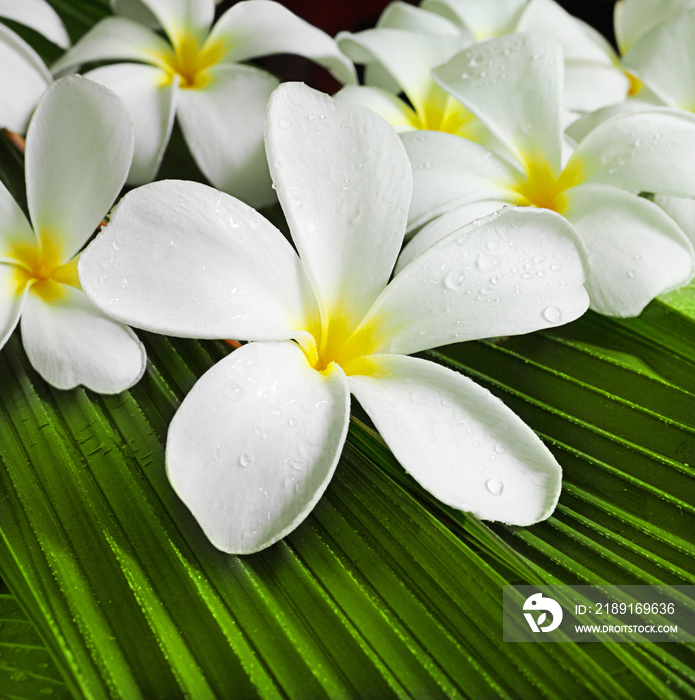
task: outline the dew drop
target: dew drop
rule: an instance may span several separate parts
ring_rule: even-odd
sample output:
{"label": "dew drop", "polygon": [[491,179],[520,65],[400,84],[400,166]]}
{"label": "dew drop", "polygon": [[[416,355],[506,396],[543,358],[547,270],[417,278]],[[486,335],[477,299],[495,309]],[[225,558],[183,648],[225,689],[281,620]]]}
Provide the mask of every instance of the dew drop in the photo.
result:
{"label": "dew drop", "polygon": [[291,467],[296,471],[301,471],[304,469],[305,465],[303,461],[299,460],[293,460],[291,463]]}
{"label": "dew drop", "polygon": [[479,271],[483,272],[487,272],[491,271],[496,268],[499,264],[500,260],[496,257],[483,252],[479,254],[476,260],[476,266]]}
{"label": "dew drop", "polygon": [[549,269],[554,272],[558,272],[561,271],[561,266],[557,264],[552,264]]}
{"label": "dew drop", "polygon": [[493,449],[498,454],[503,454],[506,452],[506,448],[500,443],[496,443]]}
{"label": "dew drop", "polygon": [[221,454],[221,445],[217,445],[213,450],[213,457],[214,461],[222,465],[223,461]]}
{"label": "dew drop", "polygon": [[226,383],[224,389],[224,393],[225,397],[233,401],[237,401],[240,400],[243,394],[243,389],[235,380],[231,380]]}
{"label": "dew drop", "polygon": [[492,495],[496,496],[500,496],[503,492],[504,486],[503,482],[498,479],[493,478],[486,480],[485,485],[487,489]]}
{"label": "dew drop", "polygon": [[243,468],[249,467],[251,463],[251,459],[248,454],[242,453],[239,458],[239,465]]}
{"label": "dew drop", "polygon": [[562,319],[562,313],[559,307],[555,306],[550,306],[545,308],[542,312],[542,317],[547,321],[551,323],[556,324],[560,323]]}
{"label": "dew drop", "polygon": [[461,289],[466,280],[465,274],[456,268],[452,268],[445,276],[443,280],[443,286],[447,289],[453,291],[457,291]]}
{"label": "dew drop", "polygon": [[283,130],[287,130],[289,129],[291,125],[290,121],[285,118],[281,118],[278,123],[279,128]]}
{"label": "dew drop", "polygon": [[291,428],[295,427],[297,424],[297,419],[293,417],[290,417],[287,422],[288,426]]}

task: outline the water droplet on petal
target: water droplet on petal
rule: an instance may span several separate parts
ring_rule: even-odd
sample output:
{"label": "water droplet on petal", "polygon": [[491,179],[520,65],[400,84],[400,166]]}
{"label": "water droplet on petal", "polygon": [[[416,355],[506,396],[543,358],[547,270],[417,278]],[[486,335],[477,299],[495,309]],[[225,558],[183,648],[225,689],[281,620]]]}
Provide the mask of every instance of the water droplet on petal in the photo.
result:
{"label": "water droplet on petal", "polygon": [[503,454],[506,452],[506,448],[500,443],[496,443],[493,449],[498,454]]}
{"label": "water droplet on petal", "polygon": [[249,467],[251,463],[251,459],[248,454],[242,453],[239,458],[239,465],[243,468]]}
{"label": "water droplet on petal", "polygon": [[493,256],[483,252],[479,254],[476,260],[476,266],[479,271],[484,272],[488,272],[492,270],[498,266],[500,261],[498,257]]}
{"label": "water droplet on petal", "polygon": [[503,492],[504,486],[503,482],[499,479],[491,478],[486,481],[485,485],[487,489],[492,495],[496,496],[500,496]]}
{"label": "water droplet on petal", "polygon": [[555,306],[550,306],[545,308],[542,312],[542,317],[547,321],[554,324],[559,324],[562,320],[562,313],[559,307]]}
{"label": "water droplet on petal", "polygon": [[285,118],[281,118],[278,123],[279,128],[283,130],[288,130],[291,126],[291,125],[290,121]]}
{"label": "water droplet on petal", "polygon": [[231,380],[226,383],[223,391],[226,398],[227,398],[233,401],[237,401],[241,399],[244,390],[235,380]]}
{"label": "water droplet on petal", "polygon": [[287,422],[288,426],[291,427],[291,428],[296,426],[297,424],[297,419],[293,417],[290,417]]}
{"label": "water droplet on petal", "polygon": [[635,272],[633,269],[631,269],[627,272],[627,276],[630,278],[634,278],[636,273]]}

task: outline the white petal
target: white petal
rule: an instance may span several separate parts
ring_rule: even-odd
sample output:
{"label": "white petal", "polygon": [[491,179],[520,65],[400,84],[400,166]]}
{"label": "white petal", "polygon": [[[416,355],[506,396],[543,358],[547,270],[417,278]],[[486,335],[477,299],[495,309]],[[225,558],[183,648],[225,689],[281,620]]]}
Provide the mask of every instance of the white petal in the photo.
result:
{"label": "white petal", "polygon": [[656,195],[653,201],[667,213],[678,225],[694,246],[695,244],[695,199],[687,198],[680,198],[663,195]]}
{"label": "white petal", "polygon": [[518,24],[521,13],[526,4],[526,0],[486,0],[482,2],[478,0],[424,0],[419,5],[424,9],[437,13],[462,27],[468,28],[477,41],[513,32]]}
{"label": "white petal", "polygon": [[201,43],[207,35],[214,19],[215,7],[213,0],[141,0],[142,4],[146,6],[157,19],[175,46],[181,41],[192,37]]}
{"label": "white petal", "polygon": [[494,199],[513,202],[518,200],[518,195],[511,189],[520,177],[520,172],[502,158],[483,146],[451,134],[424,131],[416,133],[403,133],[401,137],[411,162],[413,170],[413,194],[409,215],[408,229],[412,230],[444,212],[474,201],[485,199]]}
{"label": "white petal", "polygon": [[7,264],[0,262],[0,349],[4,346],[14,330],[19,320],[25,301],[28,292],[28,288],[18,291],[17,287],[16,266],[12,264]]}
{"label": "white petal", "polygon": [[[454,22],[439,14],[419,8],[401,1],[393,1],[385,8],[376,24],[377,28],[384,28],[403,29],[423,33],[450,35],[455,36],[461,34],[461,28]],[[472,35],[468,40],[473,43]]]}
{"label": "white petal", "polygon": [[[430,12],[397,0],[386,7],[379,18],[376,27],[381,28],[401,29],[421,33],[426,33],[455,36],[464,35],[468,44],[473,44],[473,38],[465,28],[459,27],[452,21],[434,12]],[[378,63],[371,63],[365,67],[364,78],[365,85],[380,87],[396,95],[401,92],[401,88],[389,73]]]}
{"label": "white petal", "polygon": [[60,80],[47,89],[39,104],[29,127],[26,142],[26,173],[28,206],[33,226],[39,236],[47,235],[60,240],[66,262],[84,245],[103,218],[124,184],[133,153],[133,128],[124,103],[113,93],[100,85],[79,76],[71,76]]}
{"label": "white petal", "polygon": [[478,44],[455,56],[449,63],[434,70],[433,77],[482,121],[484,125],[506,145],[522,164],[540,160],[555,170],[560,168],[562,131],[561,118],[562,72],[563,64],[560,46],[543,35],[525,34],[506,36]]}
{"label": "white petal", "polygon": [[693,247],[677,225],[657,206],[648,200],[612,187],[584,185],[566,191],[568,206],[565,215],[576,227],[588,249],[590,269],[587,282],[592,309],[603,314],[624,317],[638,315],[650,300],[659,294],[675,289],[687,283],[693,276]]}
{"label": "white petal", "polygon": [[695,9],[677,15],[662,23],[646,34],[638,41],[624,58],[624,64],[657,94],[667,105],[692,111],[695,107],[695,54],[692,43],[695,32]]}
{"label": "white petal", "polygon": [[695,195],[695,170],[683,153],[695,153],[695,114],[664,108],[654,108],[650,110],[618,115],[602,123],[579,144],[568,164],[568,168],[575,168],[581,173],[584,182],[594,184],[607,184],[631,191],[641,191],[687,197]]}
{"label": "white petal", "polygon": [[52,77],[40,58],[22,39],[1,24],[0,25],[0,85],[0,127],[25,134],[28,121],[42,93],[52,81]]}
{"label": "white petal", "polygon": [[126,390],[140,379],[146,367],[146,351],[131,329],[112,320],[92,305],[82,291],[62,284],[64,295],[61,299],[47,302],[29,291],[21,320],[21,328],[23,343],[31,364],[47,382],[60,389],[70,389],[80,384],[99,393],[111,394]]}
{"label": "white petal", "polygon": [[611,118],[620,115],[636,112],[653,110],[655,105],[635,99],[632,99],[602,108],[590,113],[582,116],[571,124],[566,130],[566,135],[570,137],[576,144],[582,141],[587,135],[601,124]]}
{"label": "white petal", "polygon": [[517,28],[518,32],[534,32],[551,37],[561,44],[564,58],[571,60],[583,60],[599,62],[610,66],[616,60],[615,54],[607,40],[592,28],[566,11],[555,0],[530,0],[523,12]]}
{"label": "white petal", "polygon": [[307,330],[314,301],[297,255],[280,232],[255,211],[239,201],[202,184],[170,180],[146,185],[127,194],[112,213],[110,222],[82,254],[79,265],[81,284],[94,303],[113,317],[131,325],[170,335],[199,338],[282,339],[297,337],[297,329]]}
{"label": "white petal", "polygon": [[[626,54],[641,36],[645,34],[658,24],[672,16],[680,13],[692,7],[695,3],[691,0],[659,0],[657,4],[654,0],[618,0],[615,5],[614,16],[615,33],[618,45],[622,54]],[[658,8],[654,6],[658,4]]]}
{"label": "white petal", "polygon": [[375,63],[381,65],[401,88],[420,115],[426,112],[434,85],[431,75],[431,69],[445,62],[470,43],[469,39],[457,36],[432,35],[399,29],[383,28],[363,31],[355,34],[343,31],[336,37],[340,48],[356,62],[368,64]]}
{"label": "white petal", "polygon": [[357,347],[369,344],[374,353],[408,354],[450,343],[506,335],[520,334],[572,321],[588,308],[588,297],[584,288],[583,247],[573,228],[563,217],[546,210],[523,208],[507,208],[454,232],[429,248],[396,276],[370,310],[356,334]]}
{"label": "white petal", "polygon": [[399,256],[395,271],[399,272],[408,264],[424,252],[435,243],[450,234],[475,220],[489,215],[508,205],[508,202],[496,200],[484,200],[470,203],[449,211],[433,220],[419,231],[404,248]]}
{"label": "white petal", "polygon": [[272,176],[295,243],[319,298],[333,315],[342,313],[349,326],[357,323],[386,284],[392,270],[403,239],[412,184],[411,173],[405,150],[392,128],[382,119],[366,108],[338,102],[300,83],[288,83],[277,88],[269,103],[266,133],[266,147]]}
{"label": "white petal", "polygon": [[171,46],[163,39],[146,27],[131,20],[119,17],[109,17],[102,20],[92,28],[67,52],[52,65],[52,70],[55,74],[82,64],[105,60],[132,60],[163,65],[161,55],[171,53]]}
{"label": "white petal", "polygon": [[235,351],[216,365],[201,378],[183,402],[170,424],[166,452],[167,473],[174,489],[191,511],[211,542],[222,551],[241,554],[251,553],[269,546],[293,530],[305,519],[325,490],[335,470],[346,436],[349,419],[349,395],[345,376],[339,368],[326,376],[310,368],[301,350],[294,343],[251,343]]}
{"label": "white petal", "polygon": [[549,517],[556,505],[561,487],[561,469],[551,454],[531,429],[498,399],[466,377],[429,361],[402,356],[373,356],[366,362],[373,372],[370,376],[349,376],[350,388],[404,468],[426,489],[445,504],[470,512],[483,519],[527,526]]}
{"label": "white petal", "polygon": [[174,121],[179,78],[175,78],[168,86],[163,84],[164,73],[160,68],[147,65],[131,63],[124,63],[101,67],[87,73],[86,77],[112,90],[124,101],[134,125],[134,153],[127,180],[130,185],[142,184],[153,180],[157,172],[170,137]]}
{"label": "white petal", "polygon": [[329,35],[305,21],[280,4],[269,0],[240,1],[222,15],[211,32],[209,41],[222,40],[226,48],[224,61],[238,62],[273,54],[283,53],[295,54],[306,57],[327,68],[341,83],[356,83],[356,75],[354,66],[339,49],[337,43]]}
{"label": "white petal", "polygon": [[273,76],[252,66],[220,64],[208,70],[212,81],[202,89],[183,89],[179,91],[177,113],[186,141],[200,169],[215,187],[239,198],[257,209],[276,202],[265,155],[263,133],[267,100],[278,82]]}
{"label": "white petal", "polygon": [[122,16],[149,27],[155,28],[159,27],[159,22],[146,5],[140,0],[110,0],[110,5],[114,14]]}
{"label": "white petal", "polygon": [[70,44],[70,40],[66,30],[59,16],[45,0],[4,0],[0,4],[0,15],[30,27],[38,32],[63,49],[67,48]]}
{"label": "white petal", "polygon": [[16,244],[34,246],[39,243],[26,217],[21,209],[2,182],[0,180],[0,262],[13,262],[16,258],[13,248]]}
{"label": "white petal", "polygon": [[617,66],[592,62],[574,61],[565,61],[565,78],[563,102],[565,108],[580,112],[593,112],[599,109],[625,100],[629,87],[629,80],[623,71]]}
{"label": "white petal", "polygon": [[417,117],[411,108],[402,100],[395,95],[383,89],[367,86],[358,86],[348,85],[333,96],[338,101],[361,105],[367,107],[386,120],[398,132],[413,130]]}

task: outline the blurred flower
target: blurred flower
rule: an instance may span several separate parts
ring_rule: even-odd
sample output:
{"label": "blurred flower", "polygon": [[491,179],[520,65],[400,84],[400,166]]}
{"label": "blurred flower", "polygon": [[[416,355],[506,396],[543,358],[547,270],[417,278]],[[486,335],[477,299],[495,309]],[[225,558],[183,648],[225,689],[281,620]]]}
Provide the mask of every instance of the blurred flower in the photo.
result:
{"label": "blurred flower", "polygon": [[30,123],[26,145],[26,182],[30,223],[4,186],[0,184],[0,346],[4,345],[21,318],[22,340],[30,362],[46,381],[61,389],[72,388],[79,384],[102,393],[116,393],[134,384],[144,372],[146,361],[144,348],[130,329],[110,319],[90,303],[80,287],[77,272],[79,251],[98,225],[123,185],[130,162],[133,145],[132,128],[124,105],[114,94],[102,87],[77,76],[58,81],[46,90]]}
{"label": "blurred flower", "polygon": [[[530,32],[547,35],[561,44],[565,69],[563,101],[566,122],[572,121],[574,113],[585,113],[624,100],[631,85],[612,47],[596,30],[567,12],[553,0],[489,0],[482,2],[471,0],[423,0],[418,8],[402,2],[393,2],[386,7],[376,28],[353,34],[342,32],[337,38],[341,49],[356,62],[366,64],[365,87],[348,87],[343,97],[374,109],[397,127],[407,123],[413,128],[433,129],[456,133],[451,120],[459,114],[468,116],[461,122],[474,135],[462,131],[458,134],[484,144],[478,134],[486,131],[462,106],[448,99],[447,110],[452,116],[443,121],[444,128],[438,126],[436,120],[423,118],[425,100],[431,100],[434,114],[443,110],[438,105],[446,102],[429,76],[430,69],[447,61],[458,51],[474,43],[513,33]],[[399,105],[407,120],[396,121],[397,112],[391,104],[402,89],[418,115],[416,121]]]}
{"label": "blurred flower", "polygon": [[[268,96],[278,84],[277,79],[265,71],[239,62],[274,53],[295,53],[307,57],[328,68],[342,82],[354,81],[354,67],[328,35],[297,17],[281,5],[270,0],[250,0],[233,5],[212,27],[215,7],[213,0],[141,0],[137,5],[146,7],[162,26],[169,42],[144,25],[124,17],[111,17],[99,22],[65,55],[53,65],[54,73],[95,61],[124,61],[89,71],[85,76],[110,88],[124,99],[131,113],[135,127],[135,153],[128,179],[129,184],[140,184],[154,179],[170,134],[176,114],[191,152],[204,175],[218,188],[239,197],[254,206],[265,206],[275,201],[263,149],[263,123]],[[125,4],[132,11],[135,4],[131,1]]]}
{"label": "blurred flower", "polygon": [[[443,344],[495,335],[524,333],[577,318],[588,305],[578,241],[570,225],[555,213],[511,210],[450,234],[387,284],[403,238],[412,179],[404,149],[391,127],[367,109],[335,101],[301,84],[279,86],[270,101],[266,131],[268,160],[299,256],[277,228],[241,202],[198,183],[167,181],[150,184],[129,193],[115,209],[111,221],[81,257],[80,279],[91,300],[120,319],[160,333],[196,338],[241,338],[252,340],[206,372],[183,402],[169,428],[166,460],[169,479],[213,543],[227,552],[248,553],[267,547],[295,528],[308,514],[326,488],[339,460],[349,424],[349,392],[355,395],[406,470],[439,500],[487,519],[527,525],[549,516],[560,493],[561,469],[534,433],[497,399],[465,377],[429,361],[405,355]],[[509,268],[532,263],[537,273],[529,277]]]}
{"label": "blurred flower", "polygon": [[448,211],[447,219],[421,230],[404,251],[399,265],[405,265],[440,237],[453,221],[458,225],[507,203],[553,209],[574,224],[589,251],[590,273],[587,285],[594,311],[617,316],[637,315],[654,296],[686,284],[693,276],[693,246],[673,220],[651,202],[634,194],[643,191],[682,196],[695,195],[695,172],[683,154],[695,150],[695,117],[682,112],[656,107],[609,118],[590,131],[568,155],[561,128],[562,56],[558,45],[540,34],[516,34],[485,42],[463,52],[433,73],[443,87],[463,102],[514,155],[511,162],[470,141],[434,131],[401,135],[414,167],[414,192],[409,224],[411,230]]}

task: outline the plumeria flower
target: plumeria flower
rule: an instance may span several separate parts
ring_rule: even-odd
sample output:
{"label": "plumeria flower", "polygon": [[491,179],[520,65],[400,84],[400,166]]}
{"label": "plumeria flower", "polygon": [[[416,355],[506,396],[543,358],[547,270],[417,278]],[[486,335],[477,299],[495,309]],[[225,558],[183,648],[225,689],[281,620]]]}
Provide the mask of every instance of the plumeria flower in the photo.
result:
{"label": "plumeria flower", "polygon": [[[516,32],[534,32],[550,36],[562,44],[565,64],[565,88],[563,102],[568,114],[588,112],[625,99],[630,84],[611,45],[595,30],[568,13],[553,0],[498,0],[423,0],[418,8],[398,1],[387,6],[375,29],[354,34],[342,33],[337,36],[341,49],[356,62],[367,64],[366,81],[370,87],[350,87],[345,92],[351,101],[362,103],[388,118],[393,109],[389,109],[388,96],[403,89],[419,114],[423,109],[411,98],[408,72],[418,74],[433,67],[434,50],[441,54],[457,40],[465,45]],[[419,49],[427,58],[417,54],[417,43],[432,44],[436,49]],[[426,129],[438,128],[431,126],[419,126]],[[441,129],[454,133],[451,128]],[[417,41],[412,35],[421,37]]]}
{"label": "plumeria flower", "polygon": [[[6,128],[19,133],[25,133],[29,119],[42,93],[53,80],[50,72],[38,54],[21,38],[0,22],[0,128]],[[60,19],[51,6],[44,0],[0,0],[0,18],[5,18],[27,26],[37,31],[61,48],[67,48],[70,43],[67,33]]]}
{"label": "plumeria flower", "polygon": [[[407,354],[448,343],[509,333],[522,333],[575,318],[587,308],[582,262],[571,226],[552,212],[508,211],[451,234],[387,284],[403,238],[412,179],[405,152],[393,129],[368,109],[340,103],[301,84],[286,83],[271,96],[266,125],[266,146],[272,175],[299,255],[278,230],[244,203],[199,183],[164,181],[144,186],[123,197],[108,225],[82,255],[79,278],[91,299],[117,318],[160,333],[197,338],[241,338],[252,340],[206,372],[183,402],[170,425],[166,451],[167,473],[173,486],[218,549],[246,554],[267,547],[295,528],[319,500],[336,468],[348,429],[350,391],[356,396],[404,467],[429,491],[446,503],[488,519],[526,525],[547,517],[555,506],[561,483],[560,467],[533,432],[491,394],[456,372]],[[513,274],[509,268],[537,258],[562,259],[562,270],[538,263],[544,277]]]}
{"label": "plumeria flower", "polygon": [[100,222],[124,183],[133,149],[132,129],[125,106],[112,92],[83,78],[69,77],[56,82],[45,91],[28,128],[25,159],[27,198],[31,224],[4,186],[0,185],[0,348],[4,345],[20,320],[22,339],[29,361],[47,382],[60,389],[72,388],[79,384],[102,393],[116,393],[134,384],[143,374],[146,362],[145,350],[131,330],[106,316],[90,303],[80,286],[77,273],[78,253]]}
{"label": "plumeria flower", "polygon": [[167,40],[144,25],[123,17],[112,17],[101,21],[53,66],[54,73],[95,61],[120,61],[88,72],[87,77],[108,87],[124,99],[131,113],[135,127],[135,153],[128,180],[131,185],[151,181],[156,174],[176,116],[192,154],[204,175],[218,188],[235,195],[254,206],[265,206],[275,201],[263,149],[263,125],[267,99],[279,81],[269,73],[240,62],[274,53],[296,53],[307,57],[328,68],[342,82],[354,81],[354,67],[328,35],[305,22],[277,3],[269,0],[249,0],[235,4],[212,27],[215,7],[213,0],[140,0],[163,26]]}
{"label": "plumeria flower", "polygon": [[[695,2],[669,3],[670,14],[668,18],[641,35],[631,46],[624,59],[624,63],[642,82],[653,97],[652,99],[670,107],[695,112],[695,46],[692,41],[695,33]],[[677,221],[694,244],[695,242],[695,199],[674,197],[658,192],[655,201]],[[682,5],[689,5],[694,8],[680,13],[672,11]],[[648,109],[647,105],[641,103],[632,107],[642,110]]]}
{"label": "plumeria flower", "polygon": [[[414,167],[414,192],[410,215],[411,230],[444,213],[459,224],[505,203],[548,208],[561,214],[575,225],[589,252],[590,272],[587,285],[593,309],[607,315],[628,316],[637,315],[654,296],[686,284],[693,277],[693,247],[676,223],[654,204],[634,193],[644,191],[683,196],[695,195],[695,171],[684,154],[695,150],[695,118],[687,113],[657,107],[610,118],[591,130],[572,152],[564,156],[561,124],[562,58],[558,45],[542,35],[511,35],[471,47],[434,72],[441,85],[457,97],[515,154],[513,163],[470,141],[434,131],[401,135]],[[434,224],[418,233],[403,253],[400,265],[405,265],[442,236],[442,224]]]}
{"label": "plumeria flower", "polygon": [[[337,39],[342,50],[358,63],[365,63],[373,71],[367,75],[378,76],[372,79],[381,84],[393,83],[389,90],[376,85],[347,85],[336,95],[339,100],[367,106],[385,119],[399,132],[422,129],[441,130],[480,142],[488,142],[490,138],[478,120],[457,100],[445,92],[432,78],[431,69],[446,62],[471,43],[468,38],[457,35],[448,36],[390,27],[367,30],[358,34],[340,33]],[[402,91],[408,101],[399,96]]]}

